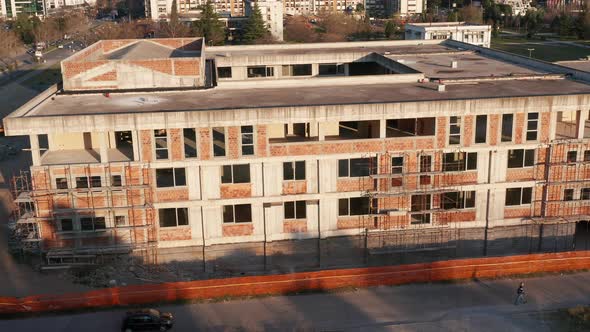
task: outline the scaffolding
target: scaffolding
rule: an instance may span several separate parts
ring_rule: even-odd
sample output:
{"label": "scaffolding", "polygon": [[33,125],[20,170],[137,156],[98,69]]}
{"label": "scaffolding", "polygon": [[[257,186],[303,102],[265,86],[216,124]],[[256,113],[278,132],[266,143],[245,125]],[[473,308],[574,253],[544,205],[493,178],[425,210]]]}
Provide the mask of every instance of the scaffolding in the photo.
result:
{"label": "scaffolding", "polygon": [[[132,253],[147,263],[157,263],[157,237],[154,221],[153,195],[150,179],[149,163],[125,162],[105,165],[95,164],[82,164],[59,166],[44,166],[34,167],[32,173],[23,171],[12,179],[12,194],[16,203],[25,204],[29,208],[25,211],[16,204],[13,215],[16,225],[26,225],[35,232],[30,237],[35,237],[38,252],[44,253],[48,265],[61,264],[69,265],[95,263],[110,254],[125,254]],[[76,218],[84,218],[91,221],[91,229],[82,229],[82,220],[79,229],[61,229],[62,220],[72,221]],[[71,185],[62,187],[52,184],[52,179],[64,178]],[[16,250],[25,250],[27,242],[21,239],[14,241]],[[106,224],[107,220],[111,221],[110,228]]]}
{"label": "scaffolding", "polygon": [[545,147],[543,159],[539,161],[534,177],[535,185],[531,207],[531,220],[536,223],[570,224],[585,220],[590,220],[590,143],[582,140],[563,139],[551,142]]}
{"label": "scaffolding", "polygon": [[[454,200],[452,195],[444,195],[446,193],[461,192],[464,185],[475,184],[477,180],[477,171],[473,171],[466,177],[460,174],[470,171],[461,169],[461,165],[466,165],[466,154],[458,150],[452,153],[461,153],[462,158],[455,162],[445,164],[444,151],[419,151],[415,152],[378,153],[368,156],[370,173],[368,177],[360,178],[362,188],[371,188],[364,191],[364,196],[370,198],[370,213],[362,219],[360,227],[364,229],[371,254],[449,249],[454,249],[459,238],[459,229],[454,221],[462,221],[458,214],[467,212],[475,219],[475,205],[472,211],[458,208],[462,203]],[[443,195],[445,200],[443,208]],[[453,208],[448,206],[458,206]]]}

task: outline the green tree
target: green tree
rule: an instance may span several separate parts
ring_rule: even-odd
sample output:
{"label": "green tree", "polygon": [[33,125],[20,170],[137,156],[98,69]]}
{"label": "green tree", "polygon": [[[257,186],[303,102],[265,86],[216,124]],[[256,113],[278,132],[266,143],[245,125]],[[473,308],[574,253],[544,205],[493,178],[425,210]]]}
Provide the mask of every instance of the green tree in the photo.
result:
{"label": "green tree", "polygon": [[189,30],[186,25],[182,22],[180,20],[177,7],[177,1],[173,0],[171,8],[171,13],[170,13],[168,22],[163,23],[162,26],[163,33],[168,37],[174,38],[179,37],[187,36],[189,34]]}
{"label": "green tree", "polygon": [[207,0],[207,3],[198,7],[201,11],[201,15],[199,20],[193,22],[192,27],[193,30],[196,35],[204,37],[206,42],[210,43],[214,45],[222,45],[225,40],[225,28],[223,24],[219,19],[219,17],[216,12],[211,2]]}
{"label": "green tree", "polygon": [[242,38],[244,42],[249,43],[254,43],[259,40],[268,36],[269,32],[263,19],[260,9],[255,2],[250,14],[246,21]]}
{"label": "green tree", "polygon": [[527,11],[527,12],[523,18],[523,23],[525,27],[527,33],[527,38],[531,38],[537,33],[538,33],[542,26],[545,13],[542,9],[537,9],[535,10],[531,10]]}
{"label": "green tree", "polygon": [[35,16],[30,17],[26,14],[22,13],[17,16],[17,18],[13,24],[14,30],[16,31],[23,43],[28,44],[33,43],[35,40],[34,31],[41,23],[39,19]]}
{"label": "green tree", "polygon": [[393,22],[389,20],[388,20],[384,28],[384,33],[386,38],[389,39],[395,32],[395,26]]}

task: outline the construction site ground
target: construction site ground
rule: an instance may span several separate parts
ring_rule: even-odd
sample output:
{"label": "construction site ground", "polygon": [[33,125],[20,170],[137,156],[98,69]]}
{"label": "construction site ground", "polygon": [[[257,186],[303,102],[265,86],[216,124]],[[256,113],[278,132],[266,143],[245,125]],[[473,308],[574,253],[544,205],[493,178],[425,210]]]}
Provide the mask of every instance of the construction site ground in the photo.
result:
{"label": "construction site ground", "polygon": [[[566,309],[587,305],[590,301],[590,272],[573,274],[551,275],[521,279],[483,280],[453,283],[417,284],[391,287],[385,286],[363,289],[350,289],[325,293],[241,299],[228,299],[221,301],[155,306],[160,310],[172,312],[175,318],[174,331],[395,331],[573,331],[588,331],[588,323],[571,316]],[[17,330],[22,332],[31,331],[116,331],[127,308],[74,314],[44,316],[25,319],[0,320],[0,330],[5,331]],[[520,281],[524,281],[528,303],[515,306],[516,289]]]}

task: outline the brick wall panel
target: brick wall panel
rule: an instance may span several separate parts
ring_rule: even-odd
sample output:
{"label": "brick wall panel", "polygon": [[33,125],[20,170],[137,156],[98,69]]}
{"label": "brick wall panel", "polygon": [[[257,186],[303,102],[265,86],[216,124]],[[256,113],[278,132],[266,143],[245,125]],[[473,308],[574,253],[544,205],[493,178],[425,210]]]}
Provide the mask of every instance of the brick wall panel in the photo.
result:
{"label": "brick wall panel", "polygon": [[239,137],[240,133],[240,127],[236,126],[227,127],[227,140],[226,138],[227,143],[226,148],[227,152],[227,156],[232,159],[236,159],[240,158],[240,141]]}
{"label": "brick wall panel", "polygon": [[263,157],[267,156],[268,152],[267,151],[268,145],[267,130],[267,126],[265,125],[257,125],[256,127],[255,125],[256,141],[255,139],[256,146],[256,150],[255,152],[258,157]]}
{"label": "brick wall panel", "polygon": [[188,240],[192,240],[191,231],[191,227],[161,227],[158,229],[159,241],[169,241]]}
{"label": "brick wall panel", "polygon": [[170,156],[172,161],[176,161],[183,160],[183,148],[182,129],[169,129],[169,145]]}
{"label": "brick wall panel", "polygon": [[242,184],[222,184],[220,188],[220,194],[221,198],[225,199],[230,198],[239,198],[252,197],[252,184],[248,183]]}
{"label": "brick wall panel", "polygon": [[446,147],[448,141],[447,134],[447,118],[445,117],[438,117],[436,120],[436,134],[437,148],[442,148]]}
{"label": "brick wall panel", "polygon": [[463,131],[462,144],[466,147],[471,146],[474,140],[474,116],[470,115],[464,117],[463,124]]}
{"label": "brick wall panel", "polygon": [[253,224],[249,223],[245,224],[226,224],[222,225],[222,233],[224,237],[245,236],[249,236],[253,234],[253,230],[254,230]]}
{"label": "brick wall panel", "polygon": [[307,181],[305,180],[298,180],[296,181],[283,181],[282,186],[282,194],[284,195],[303,194],[307,192]]}
{"label": "brick wall panel", "polygon": [[493,114],[488,116],[489,126],[489,130],[488,134],[489,144],[492,145],[497,145],[499,141],[500,125],[500,115],[496,114]]}
{"label": "brick wall panel", "polygon": [[141,143],[140,147],[141,155],[141,160],[143,161],[150,162],[154,160],[153,151],[153,145],[152,140],[153,132],[150,130],[143,130],[141,131],[140,132],[140,139]]}
{"label": "brick wall panel", "polygon": [[210,128],[198,128],[199,138],[199,143],[198,141],[199,149],[198,154],[202,160],[208,160],[212,158],[212,141],[211,132]]}
{"label": "brick wall panel", "polygon": [[523,113],[518,113],[515,115],[514,138],[514,142],[517,144],[521,144],[525,141],[523,135],[526,129],[524,126],[525,124],[525,114]]}
{"label": "brick wall panel", "polygon": [[188,188],[180,188],[178,189],[168,189],[164,190],[162,189],[158,189],[155,191],[156,195],[156,202],[167,202],[180,201],[184,201],[188,200]]}
{"label": "brick wall panel", "polygon": [[298,233],[307,232],[307,220],[303,220],[299,219],[300,220],[284,220],[283,223],[283,233]]}

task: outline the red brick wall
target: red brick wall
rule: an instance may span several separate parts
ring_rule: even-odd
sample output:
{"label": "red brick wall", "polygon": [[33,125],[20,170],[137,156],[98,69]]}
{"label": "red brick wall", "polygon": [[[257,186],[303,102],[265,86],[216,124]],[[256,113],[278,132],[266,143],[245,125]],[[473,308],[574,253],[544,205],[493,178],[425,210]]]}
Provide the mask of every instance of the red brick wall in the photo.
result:
{"label": "red brick wall", "polygon": [[129,45],[134,42],[135,42],[135,40],[129,39],[127,40],[104,40],[101,42],[102,50],[103,53],[108,53],[116,49]]}
{"label": "red brick wall", "polygon": [[446,147],[448,141],[447,134],[447,124],[448,119],[445,117],[438,117],[436,120],[436,134],[437,148],[442,148]]}
{"label": "red brick wall", "polygon": [[248,236],[253,234],[253,224],[249,223],[245,224],[223,224],[222,227],[222,233],[224,237],[243,236]]}
{"label": "red brick wall", "polygon": [[517,144],[521,144],[525,141],[523,135],[526,129],[524,126],[525,124],[525,114],[523,113],[518,113],[515,115],[514,138],[516,139],[513,141]]}
{"label": "red brick wall", "polygon": [[64,72],[63,75],[66,79],[70,79],[81,73],[82,73],[106,64],[109,63],[106,61],[86,61],[82,62],[64,62],[63,65]]}
{"label": "red brick wall", "polygon": [[265,125],[258,125],[255,127],[256,133],[256,149],[255,154],[260,157],[264,157],[268,155],[268,150],[267,152],[268,145],[267,130],[267,126]]}
{"label": "red brick wall", "polygon": [[163,202],[180,201],[184,201],[188,200],[188,188],[181,188],[177,189],[156,189],[155,194],[156,192],[156,202]]}
{"label": "red brick wall", "polygon": [[531,215],[531,210],[532,210],[530,206],[525,206],[527,207],[506,207],[504,211],[504,218],[511,218],[526,217],[530,217]]}
{"label": "red brick wall", "polygon": [[168,129],[169,137],[168,145],[170,153],[171,160],[174,161],[183,160],[183,148],[182,129]]}
{"label": "red brick wall", "polygon": [[299,194],[306,193],[307,191],[307,181],[305,180],[298,180],[294,181],[283,181],[282,186],[282,194],[285,195]]}
{"label": "red brick wall", "polygon": [[200,73],[200,60],[196,59],[187,60],[183,59],[173,59],[174,70],[174,74],[178,76],[198,76]]}
{"label": "red brick wall", "polygon": [[352,142],[340,141],[332,143],[328,142],[324,143],[281,144],[271,144],[270,148],[271,156],[300,155],[310,155],[333,154],[345,153],[366,152],[377,152],[382,151],[383,147],[382,145],[383,141],[379,139],[372,139],[365,142],[357,141]]}
{"label": "red brick wall", "polygon": [[551,113],[549,112],[542,112],[544,113],[540,113],[540,123],[539,138],[541,142],[548,142],[549,140],[549,133],[551,126]]}
{"label": "red brick wall", "polygon": [[185,240],[189,240],[192,238],[191,233],[191,228],[187,226],[180,227],[160,227],[158,231],[159,233],[159,241],[170,241]]}
{"label": "red brick wall", "polygon": [[509,181],[522,181],[533,180],[535,175],[534,168],[513,168],[511,169],[507,169],[506,174],[506,180]]}
{"label": "red brick wall", "polygon": [[360,191],[373,190],[375,189],[374,184],[374,179],[367,177],[360,177],[356,178],[338,178],[337,183],[337,192]]}
{"label": "red brick wall", "polygon": [[294,233],[307,232],[307,220],[303,220],[299,219],[301,220],[284,220],[283,225],[283,233]]}
{"label": "red brick wall", "polygon": [[226,146],[227,150],[227,156],[232,159],[236,159],[240,158],[240,147],[241,147],[239,138],[240,132],[240,127],[236,126],[226,127],[227,140],[226,138],[227,144]]}
{"label": "red brick wall", "polygon": [[474,140],[474,116],[470,115],[464,117],[463,124],[464,128],[463,129],[462,145],[466,147],[471,146]]}
{"label": "red brick wall", "polygon": [[128,61],[127,63],[145,68],[151,70],[158,72],[165,73],[163,74],[173,75],[172,68],[172,61],[168,59],[155,59],[153,60],[138,60]]}
{"label": "red brick wall", "polygon": [[221,184],[220,190],[220,194],[221,198],[235,198],[252,197],[252,183],[244,183],[242,184]]}
{"label": "red brick wall", "polygon": [[108,72],[94,77],[88,80],[91,81],[112,81],[117,80],[117,72],[113,70]]}
{"label": "red brick wall", "polygon": [[491,114],[493,115],[488,115],[489,126],[489,130],[488,134],[489,142],[490,145],[497,145],[499,141],[500,119],[500,115],[496,114]]}
{"label": "red brick wall", "polygon": [[434,223],[437,225],[445,225],[451,222],[459,222],[476,221],[476,210],[468,210],[466,211],[454,211],[435,213]]}
{"label": "red brick wall", "polygon": [[198,128],[199,138],[198,142],[199,148],[198,154],[202,160],[207,160],[211,159],[212,155],[212,147],[211,128]]}
{"label": "red brick wall", "polygon": [[140,147],[141,155],[141,160],[144,161],[149,161],[147,162],[153,161],[154,158],[153,153],[152,136],[153,134],[152,130],[144,130],[140,131],[140,139],[141,143]]}

